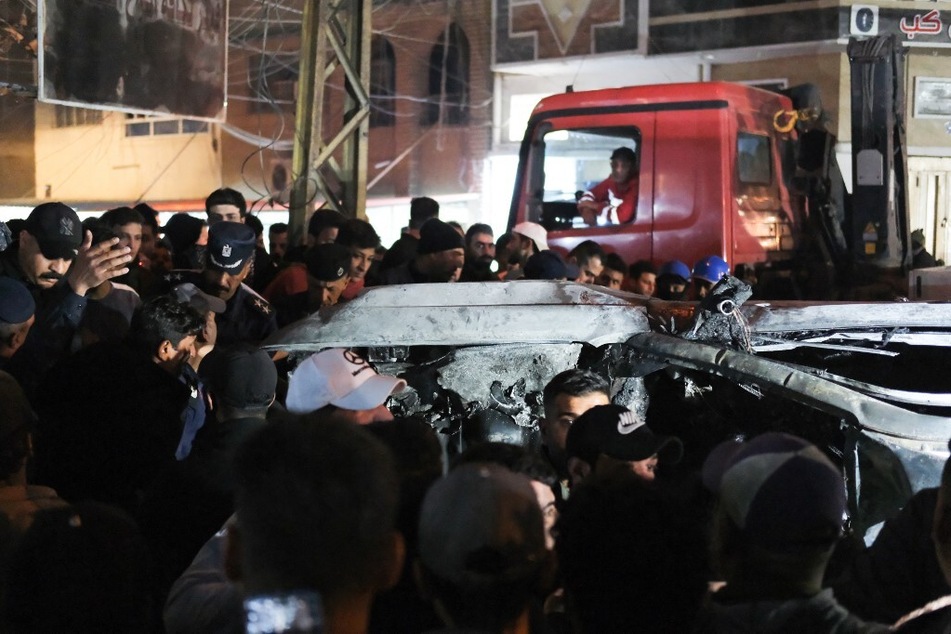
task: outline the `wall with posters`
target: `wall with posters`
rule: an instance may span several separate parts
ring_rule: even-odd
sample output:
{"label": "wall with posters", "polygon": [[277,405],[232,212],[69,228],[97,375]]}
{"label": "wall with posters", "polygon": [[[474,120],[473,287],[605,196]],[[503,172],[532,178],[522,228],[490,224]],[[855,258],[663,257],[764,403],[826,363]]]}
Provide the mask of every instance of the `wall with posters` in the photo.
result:
{"label": "wall with posters", "polygon": [[193,117],[220,118],[224,107],[227,40],[227,6],[225,0],[74,0],[40,0],[38,25],[40,50],[38,87],[40,100],[145,112],[170,113]]}
{"label": "wall with posters", "polygon": [[951,152],[951,49],[940,49],[926,54],[918,54],[913,50],[908,60],[908,70],[906,76],[907,105],[909,122],[907,134],[908,143],[911,147],[940,149],[946,154]]}

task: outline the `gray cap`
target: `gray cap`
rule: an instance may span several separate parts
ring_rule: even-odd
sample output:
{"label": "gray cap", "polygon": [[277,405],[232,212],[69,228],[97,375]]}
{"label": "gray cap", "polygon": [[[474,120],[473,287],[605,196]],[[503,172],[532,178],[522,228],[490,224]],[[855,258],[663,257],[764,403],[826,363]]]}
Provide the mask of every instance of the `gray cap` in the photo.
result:
{"label": "gray cap", "polygon": [[225,301],[217,297],[207,294],[191,283],[183,283],[174,287],[173,292],[178,301],[188,304],[204,315],[206,312],[211,311],[215,313],[221,313],[225,312],[227,307]]}
{"label": "gray cap", "polygon": [[421,510],[418,541],[420,558],[426,569],[439,578],[458,587],[498,582],[511,582],[530,578],[539,573],[547,557],[541,511],[536,496],[528,478],[495,465],[473,463],[460,466],[432,486],[426,496]]}

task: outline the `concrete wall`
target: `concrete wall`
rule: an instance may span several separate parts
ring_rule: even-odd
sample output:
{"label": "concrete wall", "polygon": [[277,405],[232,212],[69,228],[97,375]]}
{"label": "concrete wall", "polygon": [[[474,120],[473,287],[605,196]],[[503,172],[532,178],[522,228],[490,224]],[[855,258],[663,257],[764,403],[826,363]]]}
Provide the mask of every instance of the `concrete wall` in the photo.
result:
{"label": "concrete wall", "polygon": [[0,157],[0,198],[8,199],[35,198],[35,155],[33,139],[33,99],[26,97],[19,98],[9,95],[0,97]]}
{"label": "concrete wall", "polygon": [[221,166],[217,140],[214,132],[131,137],[126,135],[126,124],[131,122],[123,113],[105,112],[101,124],[56,128],[55,106],[36,103],[35,157],[35,189],[37,198],[60,200],[73,203],[92,201],[132,202],[140,198],[150,201],[202,198],[219,186]]}
{"label": "concrete wall", "polygon": [[[824,108],[830,119],[830,126],[840,139],[849,137],[848,120],[849,96],[848,71],[848,60],[844,54],[833,53],[816,56],[798,56],[711,66],[710,79],[717,81],[731,81],[746,82],[776,80],[785,80],[789,87],[810,82],[818,86]],[[840,124],[845,123],[844,129]],[[843,62],[845,75],[843,76]]]}

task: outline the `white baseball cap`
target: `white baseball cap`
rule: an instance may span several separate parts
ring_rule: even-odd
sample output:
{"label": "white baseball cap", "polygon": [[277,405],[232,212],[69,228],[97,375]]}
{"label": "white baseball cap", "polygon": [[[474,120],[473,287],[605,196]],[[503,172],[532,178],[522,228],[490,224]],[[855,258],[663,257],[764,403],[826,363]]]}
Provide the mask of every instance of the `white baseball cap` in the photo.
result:
{"label": "white baseball cap", "polygon": [[391,394],[401,391],[406,387],[406,381],[393,376],[380,375],[359,355],[347,349],[333,348],[311,355],[296,368],[290,376],[286,404],[287,410],[293,413],[309,413],[322,408],[329,404],[346,410],[370,410],[382,405]]}
{"label": "white baseball cap", "polygon": [[547,239],[547,231],[539,224],[532,222],[523,222],[515,225],[512,230],[514,232],[529,238],[534,241],[536,246],[539,251],[549,250]]}

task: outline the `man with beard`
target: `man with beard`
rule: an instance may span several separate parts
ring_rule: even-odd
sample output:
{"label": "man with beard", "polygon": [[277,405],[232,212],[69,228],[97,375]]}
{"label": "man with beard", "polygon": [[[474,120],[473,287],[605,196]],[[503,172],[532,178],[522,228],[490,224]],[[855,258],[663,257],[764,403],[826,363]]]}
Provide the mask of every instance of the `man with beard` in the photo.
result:
{"label": "man with beard", "polygon": [[685,263],[677,260],[672,260],[663,264],[657,273],[655,285],[656,295],[659,299],[671,301],[680,301],[686,299],[686,290],[692,273]]}
{"label": "man with beard", "polygon": [[415,258],[395,268],[384,271],[381,277],[383,285],[449,282],[454,280],[464,261],[463,237],[451,226],[437,218],[433,218],[425,223],[420,230],[420,237]]}
{"label": "man with beard", "polygon": [[495,257],[495,246],[493,229],[487,224],[478,223],[473,225],[467,230],[465,238],[466,250],[465,261],[460,278],[461,282],[476,281],[494,281],[499,278],[491,271],[491,265]]}
{"label": "man with beard", "polygon": [[510,282],[524,277],[524,267],[530,257],[535,254],[549,249],[547,241],[547,231],[539,224],[532,222],[522,222],[514,226],[511,231],[511,240],[508,247],[510,253],[508,274],[505,279]]}
{"label": "man with beard", "polygon": [[129,248],[114,249],[118,242],[117,237],[93,246],[91,233],[86,232],[85,239],[80,221],[75,211],[63,203],[51,202],[36,207],[23,224],[14,244],[0,254],[0,275],[17,280],[28,288],[36,303],[35,323],[23,345],[12,360],[8,369],[19,381],[28,395],[32,396],[35,380],[62,355],[66,354],[87,306],[86,292],[106,281],[127,273],[131,257]]}
{"label": "man with beard", "polygon": [[226,304],[226,310],[217,316],[217,343],[223,346],[242,341],[256,343],[261,341],[278,329],[275,312],[269,303],[244,283],[250,272],[255,251],[256,237],[252,228],[240,222],[220,221],[210,226],[205,264],[201,271],[173,270],[165,278],[173,286],[189,281],[211,296],[221,298]]}
{"label": "man with beard", "polygon": [[175,213],[162,229],[166,242],[170,245],[172,254],[172,268],[177,269],[196,269],[201,268],[205,258],[205,252],[207,247],[208,231],[207,223],[186,213]]}

